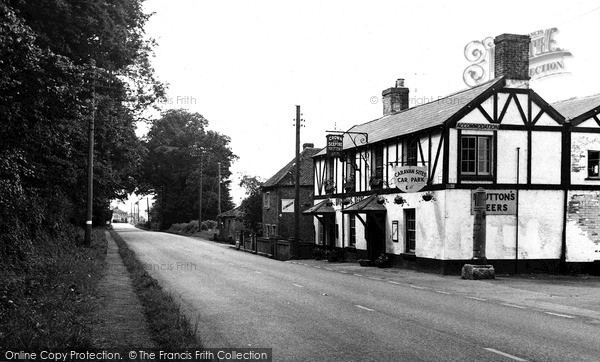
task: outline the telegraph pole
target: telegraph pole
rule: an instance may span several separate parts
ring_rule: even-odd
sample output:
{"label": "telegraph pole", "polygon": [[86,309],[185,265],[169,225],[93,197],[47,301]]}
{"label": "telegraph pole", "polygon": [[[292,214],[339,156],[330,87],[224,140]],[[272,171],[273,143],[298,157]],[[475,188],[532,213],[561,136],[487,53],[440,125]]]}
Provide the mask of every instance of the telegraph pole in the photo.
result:
{"label": "telegraph pole", "polygon": [[218,204],[217,215],[220,215],[221,213],[221,162],[218,162]]}
{"label": "telegraph pole", "polygon": [[92,59],[91,65],[93,68],[93,79],[92,102],[92,116],[89,123],[88,136],[88,155],[87,200],[87,210],[86,221],[85,238],[84,242],[87,247],[91,245],[93,202],[93,164],[94,142],[95,112],[95,98],[96,76],[95,61]]}
{"label": "telegraph pole", "polygon": [[202,203],[203,183],[203,179],[202,175],[203,169],[203,165],[202,152],[201,150],[200,159],[199,180],[199,215],[198,213],[199,228],[201,228],[202,218]]}
{"label": "telegraph pole", "polygon": [[300,105],[296,105],[296,118],[295,122],[296,134],[296,142],[295,165],[295,196],[294,201],[294,239],[290,246],[290,254],[291,259],[297,259],[299,256],[300,226],[300,152],[300,138],[301,116]]}

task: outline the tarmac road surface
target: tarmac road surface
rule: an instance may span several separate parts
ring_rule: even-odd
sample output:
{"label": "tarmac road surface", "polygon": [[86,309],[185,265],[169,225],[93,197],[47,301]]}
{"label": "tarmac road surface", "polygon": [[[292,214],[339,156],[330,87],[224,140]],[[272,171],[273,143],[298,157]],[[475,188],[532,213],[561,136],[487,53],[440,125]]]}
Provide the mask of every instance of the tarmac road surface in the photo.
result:
{"label": "tarmac road surface", "polygon": [[113,224],[115,229],[158,281],[179,299],[193,326],[197,320],[199,337],[205,348],[272,348],[275,361],[558,361],[600,361],[600,310],[578,307],[560,300],[547,302],[553,295],[513,288],[501,281],[465,281],[456,276],[442,276],[399,270],[389,272],[352,265],[310,261],[281,262],[233,249],[228,246],[200,239],[164,233],[143,231],[126,224]]}

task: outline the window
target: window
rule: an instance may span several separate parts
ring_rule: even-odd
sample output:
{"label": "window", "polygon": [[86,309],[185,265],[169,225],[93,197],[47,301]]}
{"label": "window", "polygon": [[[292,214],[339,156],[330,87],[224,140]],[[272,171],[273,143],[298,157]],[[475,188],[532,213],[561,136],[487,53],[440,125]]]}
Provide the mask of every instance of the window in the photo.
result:
{"label": "window", "polygon": [[349,218],[349,246],[351,247],[355,247],[356,245],[356,215],[350,213]]}
{"label": "window", "polygon": [[357,167],[356,166],[356,154],[353,152],[348,152],[346,159],[346,170],[345,177],[344,188],[346,192],[351,192],[355,191],[355,175]]}
{"label": "window", "polygon": [[334,180],[335,178],[334,159],[332,158],[327,158],[326,161],[326,178],[329,179]]}
{"label": "window", "polygon": [[325,238],[324,233],[324,229],[323,225],[321,221],[320,220],[317,224],[317,231],[318,237],[317,244],[323,245],[324,243]]}
{"label": "window", "polygon": [[462,136],[460,144],[460,167],[461,175],[472,176],[491,176],[492,155],[492,136],[475,136],[469,135],[467,136]]}
{"label": "window", "polygon": [[600,178],[600,151],[589,150],[588,153],[588,177],[591,178]]}
{"label": "window", "polygon": [[406,147],[406,154],[405,165],[410,166],[417,166],[417,142],[420,142],[416,139],[414,139],[409,141]]}
{"label": "window", "polygon": [[404,212],[405,219],[406,237],[406,253],[415,253],[416,237],[416,222],[415,209],[405,209]]}
{"label": "window", "polygon": [[383,179],[383,147],[377,147],[374,151],[374,166],[373,170],[374,172],[372,176],[379,179]]}
{"label": "window", "polygon": [[270,192],[267,192],[263,194],[263,206],[265,209],[269,209],[270,207]]}
{"label": "window", "polygon": [[333,193],[336,189],[335,181],[336,179],[335,171],[334,160],[333,158],[327,158],[325,164],[325,173],[326,171],[325,179],[323,183],[324,188],[326,193],[329,194]]}
{"label": "window", "polygon": [[370,183],[371,189],[381,189],[383,186],[383,147],[376,147],[373,152],[373,166],[371,169],[371,176]]}

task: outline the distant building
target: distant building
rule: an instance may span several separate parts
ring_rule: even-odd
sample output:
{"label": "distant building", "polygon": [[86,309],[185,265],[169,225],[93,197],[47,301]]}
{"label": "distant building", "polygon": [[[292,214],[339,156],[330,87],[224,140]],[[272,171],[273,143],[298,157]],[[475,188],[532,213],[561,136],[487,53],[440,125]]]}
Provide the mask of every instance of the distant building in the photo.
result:
{"label": "distant building", "polygon": [[234,242],[235,240],[239,240],[241,232],[243,228],[243,218],[244,214],[241,210],[239,206],[235,208],[217,215],[218,221],[220,226],[218,238],[223,241],[227,241]]}
{"label": "distant building", "polygon": [[[263,237],[277,237],[283,239],[294,237],[294,223],[295,197],[295,158],[273,176],[266,181],[261,188],[263,199],[263,213],[262,217],[263,227]],[[303,211],[312,205],[313,193],[313,162],[312,157],[320,151],[311,143],[303,144],[303,149],[300,155],[300,210]],[[300,240],[304,242],[314,242],[314,231],[312,225],[312,217],[300,215]]]}
{"label": "distant building", "polygon": [[111,222],[114,223],[124,223],[128,222],[128,213],[118,208],[116,208],[112,210],[112,215]]}
{"label": "distant building", "polygon": [[386,253],[399,266],[434,269],[444,273],[457,273],[473,256],[473,193],[478,187],[487,190],[486,257],[499,273],[571,270],[582,271],[599,270],[600,256],[600,96],[575,99],[550,105],[529,87],[528,60],[530,36],[503,34],[495,38],[495,79],[426,104],[409,108],[409,90],[402,79],[382,93],[383,117],[353,127],[344,134],[342,155],[330,156],[325,148],[314,157],[314,206],[309,211],[315,218],[316,243],[342,249],[347,258],[373,260]]}

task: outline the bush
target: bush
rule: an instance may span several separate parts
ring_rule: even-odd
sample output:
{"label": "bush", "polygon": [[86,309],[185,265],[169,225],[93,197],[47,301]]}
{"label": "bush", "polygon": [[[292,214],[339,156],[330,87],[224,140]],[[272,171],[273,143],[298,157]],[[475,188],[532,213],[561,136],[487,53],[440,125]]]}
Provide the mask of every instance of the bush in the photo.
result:
{"label": "bush", "polygon": [[186,224],[185,223],[184,232],[184,233],[188,234],[192,234],[197,232],[198,230],[199,232],[199,224],[197,220],[193,220]]}
{"label": "bush", "polygon": [[175,223],[177,224],[172,224],[170,228],[167,231],[175,233],[183,233],[184,230],[187,224],[185,223]]}
{"label": "bush", "polygon": [[211,220],[203,221],[200,228],[197,220],[193,220],[188,223],[182,223],[172,224],[170,228],[166,231],[181,234],[193,234],[198,232],[201,230],[208,230],[208,228],[212,228],[216,226],[216,222]]}
{"label": "bush", "polygon": [[201,230],[208,230],[216,228],[216,227],[218,224],[216,221],[212,220],[206,220],[202,222]]}

